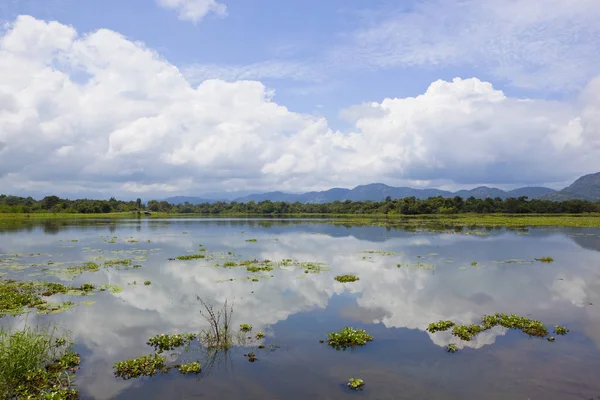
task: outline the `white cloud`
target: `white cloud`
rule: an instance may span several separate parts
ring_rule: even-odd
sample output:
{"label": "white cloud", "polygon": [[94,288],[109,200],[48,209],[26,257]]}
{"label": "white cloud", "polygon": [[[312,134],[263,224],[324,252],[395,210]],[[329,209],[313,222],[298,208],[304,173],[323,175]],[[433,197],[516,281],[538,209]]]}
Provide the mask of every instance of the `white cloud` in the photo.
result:
{"label": "white cloud", "polygon": [[354,33],[349,43],[333,51],[333,57],[339,65],[368,66],[377,68],[467,66],[509,81],[512,85],[525,88],[547,90],[578,90],[598,73],[597,65],[600,61],[600,2],[593,0],[486,0],[433,0],[425,2],[416,2],[412,7],[394,12],[387,10],[370,24]]}
{"label": "white cloud", "polygon": [[226,5],[215,0],[157,0],[158,4],[162,7],[176,10],[179,14],[179,18],[182,20],[190,20],[195,22],[199,21],[212,11],[219,16],[227,16],[227,9]]}
{"label": "white cloud", "polygon": [[600,87],[594,80],[574,104],[511,98],[476,78],[433,82],[426,92],[418,97],[392,98],[346,110],[343,116],[355,124],[348,134],[331,130],[326,119],[293,112],[273,100],[274,93],[258,81],[243,80],[228,82],[212,78],[192,87],[179,70],[153,51],[108,29],[80,36],[73,28],[54,22],[49,23],[22,16],[0,36],[0,183],[6,192],[35,189],[50,192],[102,193],[111,196],[146,192],[149,197],[164,192],[196,193],[232,189],[299,191],[380,181],[392,184],[417,180],[470,183],[510,183],[563,181],[600,168]]}

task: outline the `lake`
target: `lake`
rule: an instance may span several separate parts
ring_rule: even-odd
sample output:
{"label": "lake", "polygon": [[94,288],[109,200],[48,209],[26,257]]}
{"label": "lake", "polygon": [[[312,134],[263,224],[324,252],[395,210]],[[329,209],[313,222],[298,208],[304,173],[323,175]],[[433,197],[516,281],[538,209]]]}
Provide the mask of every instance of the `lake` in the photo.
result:
{"label": "lake", "polygon": [[[0,228],[0,271],[4,278],[41,279],[74,284],[114,285],[124,290],[99,292],[89,296],[54,296],[59,300],[70,300],[78,305],[59,314],[7,316],[0,318],[1,325],[15,327],[52,322],[69,331],[82,360],[76,383],[83,399],[342,399],[349,398],[388,399],[600,399],[600,228],[490,229],[360,226],[335,224],[325,220],[221,219],[34,221]],[[153,353],[146,341],[156,334],[195,333],[207,328],[199,298],[219,308],[227,301],[234,309],[232,325],[251,324],[253,334],[264,331],[266,337],[218,354],[208,354],[200,347],[166,352],[170,364],[198,359],[204,368],[199,376],[186,376],[175,372],[125,381],[112,375],[115,362]],[[464,324],[479,323],[484,315],[498,312],[515,314],[543,321],[551,330],[554,325],[565,325],[571,331],[552,342],[500,327],[480,333],[470,342],[460,341],[449,332],[428,333],[425,328],[434,321],[449,320]],[[338,352],[327,345],[327,334],[348,326],[366,330],[374,339],[365,346]],[[273,271],[248,272],[244,266],[227,267],[223,264],[252,260],[272,260]],[[64,269],[91,260],[102,266],[100,271],[70,274]],[[350,377],[361,378],[366,384],[363,391],[351,391],[346,385]],[[335,282],[335,275],[354,274],[360,279],[352,283]],[[176,256],[205,253],[205,259],[177,260]],[[103,265],[114,259],[131,259],[131,265]],[[460,350],[449,354],[444,347],[453,342]],[[249,363],[248,352],[255,352],[257,361]],[[551,264],[536,260],[542,257],[553,257]]]}

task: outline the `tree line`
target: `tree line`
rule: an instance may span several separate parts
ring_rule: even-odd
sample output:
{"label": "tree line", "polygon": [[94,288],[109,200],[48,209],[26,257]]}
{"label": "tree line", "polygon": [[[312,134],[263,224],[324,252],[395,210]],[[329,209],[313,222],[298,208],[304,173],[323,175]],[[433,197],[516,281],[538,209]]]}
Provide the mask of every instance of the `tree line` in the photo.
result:
{"label": "tree line", "polygon": [[465,199],[458,196],[452,198],[434,197],[423,199],[412,197],[397,199],[386,198],[385,201],[337,201],[321,204],[311,204],[267,201],[242,203],[236,202],[222,202],[195,204],[172,204],[165,201],[151,200],[145,206],[139,198],[135,201],[121,201],[114,198],[107,200],[96,200],[82,199],[74,200],[62,199],[56,196],[47,196],[40,200],[14,196],[0,195],[0,213],[33,213],[40,212],[63,213],[91,213],[136,212],[148,211],[153,212],[210,214],[214,215],[225,214],[256,214],[269,215],[292,214],[393,214],[414,215],[424,214],[499,213],[523,214],[532,213],[567,213],[571,214],[600,212],[600,203],[581,200],[554,201],[534,199],[530,200],[526,197],[501,199],[497,198],[478,199],[473,197]]}

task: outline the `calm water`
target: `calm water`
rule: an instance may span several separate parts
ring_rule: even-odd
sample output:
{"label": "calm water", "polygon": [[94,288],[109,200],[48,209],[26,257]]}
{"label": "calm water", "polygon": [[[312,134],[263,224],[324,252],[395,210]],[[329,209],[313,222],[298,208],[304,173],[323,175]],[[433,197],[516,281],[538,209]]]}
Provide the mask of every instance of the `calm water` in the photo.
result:
{"label": "calm water", "polygon": [[[600,394],[600,229],[574,229],[568,228],[442,232],[333,225],[323,221],[204,220],[184,220],[55,222],[24,227],[0,228],[0,269],[4,276],[71,281],[47,273],[55,269],[103,258],[128,258],[144,267],[126,270],[106,269],[77,276],[72,283],[114,284],[124,287],[122,294],[99,293],[87,298],[72,297],[73,302],[94,301],[94,305],[80,305],[63,313],[49,316],[3,317],[0,324],[15,326],[53,321],[70,330],[83,359],[77,381],[83,399],[342,399],[346,398],[397,399],[596,399]],[[112,376],[114,362],[151,353],[146,339],[159,333],[194,332],[206,328],[196,296],[220,306],[226,300],[234,303],[233,325],[248,323],[266,334],[264,351],[251,347],[236,348],[210,363],[202,357],[204,372],[198,377],[183,376],[174,371],[167,375],[123,381]],[[515,313],[544,321],[548,325],[565,324],[572,332],[551,343],[497,327],[478,336],[474,341],[462,343],[447,333],[426,333],[428,323],[447,318],[462,323],[478,323],[482,315],[497,312]],[[255,283],[244,268],[214,267],[216,263],[252,259],[287,260],[325,263],[331,270],[305,274],[303,268],[292,266],[259,274]],[[375,341],[354,351],[336,351],[318,342],[330,332],[348,326],[366,329]],[[198,250],[200,243],[206,247],[210,260],[168,261],[173,257]],[[344,387],[349,377],[360,377],[366,381],[365,391],[355,393]],[[168,355],[171,362],[201,358],[202,353],[178,351]],[[343,274],[358,274],[360,281],[348,284],[336,283],[332,277]],[[461,350],[455,354],[446,353],[443,346],[457,342]],[[556,259],[552,264],[530,261],[545,255]],[[254,350],[259,361],[250,364],[244,354]],[[387,251],[395,254],[367,253],[363,251]],[[7,260],[14,253],[22,256]]]}

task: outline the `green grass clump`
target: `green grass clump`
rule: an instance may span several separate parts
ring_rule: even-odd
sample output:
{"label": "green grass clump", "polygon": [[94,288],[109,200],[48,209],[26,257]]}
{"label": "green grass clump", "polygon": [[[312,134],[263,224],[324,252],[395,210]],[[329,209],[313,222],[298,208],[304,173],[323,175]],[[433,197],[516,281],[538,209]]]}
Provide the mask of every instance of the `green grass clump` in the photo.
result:
{"label": "green grass clump", "polygon": [[542,257],[540,258],[535,258],[535,260],[545,263],[551,263],[555,260],[551,257]]}
{"label": "green grass clump", "polygon": [[21,398],[26,399],[64,399],[69,400],[80,398],[77,392],[72,386],[73,380],[73,374],[80,362],[79,355],[70,350],[72,345],[66,336],[58,334],[56,329],[48,327],[26,328],[16,331],[10,331],[4,328],[0,328],[0,398],[5,399]]}
{"label": "green grass clump", "polygon": [[185,374],[199,374],[201,371],[201,364],[197,362],[193,362],[189,363],[180,365],[178,369],[179,369],[180,373]]}
{"label": "green grass clump", "polygon": [[334,279],[339,282],[344,283],[348,283],[357,281],[360,279],[356,276],[352,275],[343,275],[339,276],[336,276]]}
{"label": "green grass clump", "polygon": [[188,345],[198,337],[194,334],[179,334],[171,335],[165,334],[161,334],[153,337],[148,340],[147,344],[153,347],[159,354],[165,351],[173,350],[180,347]]}
{"label": "green grass clump", "polygon": [[446,331],[455,326],[455,323],[451,321],[446,320],[442,320],[435,323],[432,323],[428,325],[427,331],[434,333],[440,331]]}
{"label": "green grass clump", "polygon": [[249,324],[241,324],[240,327],[240,331],[243,332],[250,332],[252,330],[252,326]]}
{"label": "green grass clump", "polygon": [[365,330],[359,330],[349,327],[347,327],[338,332],[333,332],[328,334],[328,345],[335,348],[337,350],[343,349],[344,350],[349,347],[364,346],[368,342],[373,340],[372,336],[368,334]]}
{"label": "green grass clump", "polygon": [[176,259],[179,260],[189,260],[200,259],[204,259],[206,256],[203,254],[190,254],[192,255],[187,255],[177,256]]}
{"label": "green grass clump", "polygon": [[123,379],[126,380],[143,376],[153,376],[160,372],[164,373],[168,372],[168,368],[165,364],[166,357],[154,354],[152,355],[144,356],[134,359],[130,359],[118,362],[114,365],[114,375]]}
{"label": "green grass clump", "polygon": [[362,388],[365,384],[363,380],[359,378],[350,378],[347,384],[347,386],[351,388],[353,390],[361,390]]}

